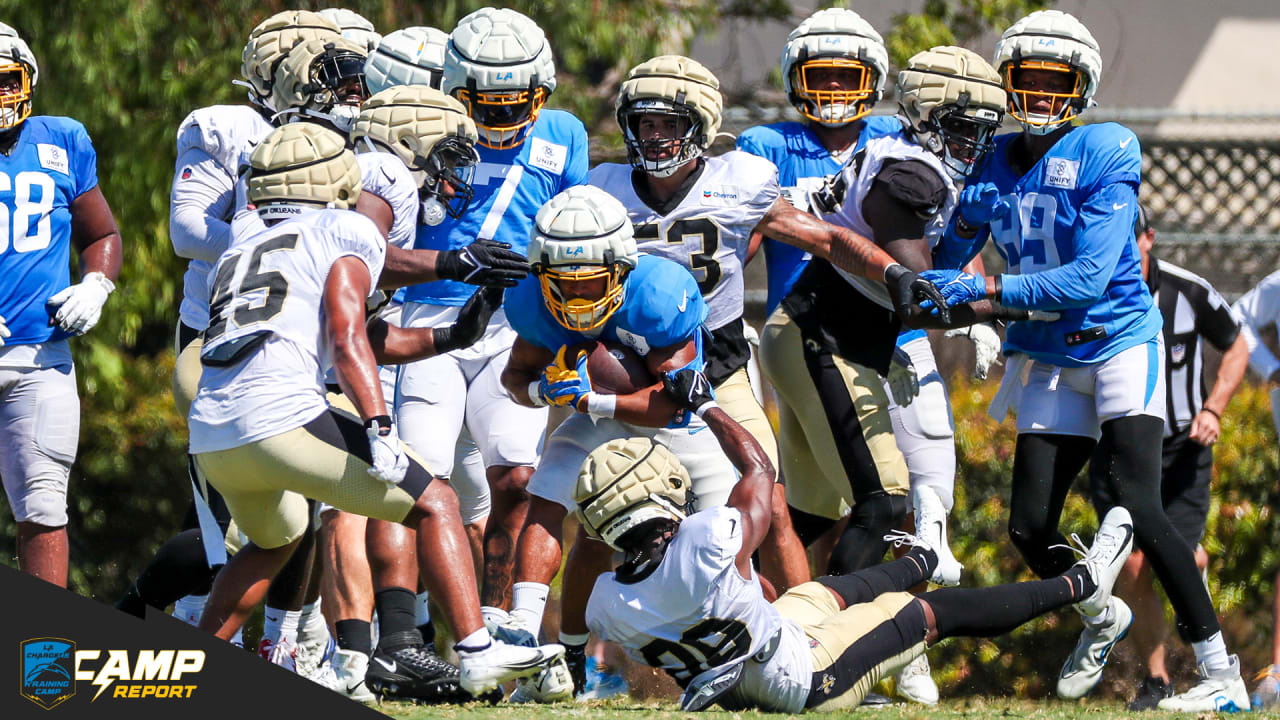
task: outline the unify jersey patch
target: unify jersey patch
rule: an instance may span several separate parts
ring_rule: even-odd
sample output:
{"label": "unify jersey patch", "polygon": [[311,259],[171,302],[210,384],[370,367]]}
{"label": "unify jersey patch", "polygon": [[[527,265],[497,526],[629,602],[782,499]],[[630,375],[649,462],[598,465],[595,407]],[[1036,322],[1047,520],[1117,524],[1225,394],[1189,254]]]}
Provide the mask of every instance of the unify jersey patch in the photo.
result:
{"label": "unify jersey patch", "polygon": [[666,207],[658,209],[646,203],[644,189],[636,190],[632,167],[621,164],[603,164],[593,168],[589,176],[589,183],[605,190],[622,202],[634,227],[638,250],[682,264],[692,273],[709,307],[707,327],[713,331],[740,317],[743,311],[744,293],[743,269],[747,255],[752,231],[780,196],[776,168],[767,160],[747,153],[733,151],[720,156],[705,158],[693,181],[682,189],[684,195],[666,202]]}

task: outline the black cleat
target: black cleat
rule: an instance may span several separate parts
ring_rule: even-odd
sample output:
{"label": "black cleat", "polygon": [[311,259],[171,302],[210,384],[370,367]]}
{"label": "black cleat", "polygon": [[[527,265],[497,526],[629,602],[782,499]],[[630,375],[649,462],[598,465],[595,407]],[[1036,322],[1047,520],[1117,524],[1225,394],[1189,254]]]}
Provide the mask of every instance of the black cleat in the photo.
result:
{"label": "black cleat", "polygon": [[574,685],[573,696],[577,697],[582,695],[586,689],[586,666],[585,645],[580,646],[566,645],[565,659]]}
{"label": "black cleat", "polygon": [[[380,697],[411,700],[426,703],[458,703],[472,701],[472,696],[461,688],[459,681],[459,669],[441,658],[430,648],[419,643],[388,650],[379,647],[370,660],[366,677],[366,685],[376,695]],[[414,631],[415,641],[418,634]]]}
{"label": "black cleat", "polygon": [[1173,696],[1173,688],[1169,682],[1149,676],[1142,681],[1134,699],[1126,706],[1129,711],[1144,711],[1156,709],[1160,700]]}

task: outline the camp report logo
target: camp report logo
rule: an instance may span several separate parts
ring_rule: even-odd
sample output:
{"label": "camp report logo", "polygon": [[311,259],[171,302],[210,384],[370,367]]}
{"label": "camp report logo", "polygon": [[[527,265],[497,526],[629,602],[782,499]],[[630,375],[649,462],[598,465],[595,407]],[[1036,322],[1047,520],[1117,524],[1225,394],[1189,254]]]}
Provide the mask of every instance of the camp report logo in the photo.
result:
{"label": "camp report logo", "polygon": [[96,688],[90,703],[104,696],[115,699],[190,699],[198,686],[190,677],[203,670],[206,652],[199,650],[79,650],[74,641],[62,638],[29,638],[19,644],[21,676],[20,695],[48,711],[75,696],[77,682],[87,682]]}

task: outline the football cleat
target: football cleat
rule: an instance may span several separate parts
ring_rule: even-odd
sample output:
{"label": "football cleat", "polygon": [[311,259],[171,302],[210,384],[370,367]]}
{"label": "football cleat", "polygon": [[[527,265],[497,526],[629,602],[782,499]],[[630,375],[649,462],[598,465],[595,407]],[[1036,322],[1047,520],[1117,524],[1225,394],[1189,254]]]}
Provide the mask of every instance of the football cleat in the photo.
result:
{"label": "football cleat", "polygon": [[1095,617],[1106,610],[1113,586],[1133,547],[1134,535],[1131,516],[1125,508],[1117,506],[1106,513],[1091,546],[1083,559],[1077,563],[1087,569],[1097,586],[1093,594],[1077,603],[1074,607],[1084,616]]}
{"label": "football cleat", "polygon": [[297,648],[293,642],[283,638],[276,642],[264,637],[260,640],[258,655],[269,662],[287,669],[291,672],[297,672],[296,658]]}
{"label": "football cleat", "polygon": [[548,667],[564,655],[564,647],[556,643],[533,648],[509,645],[495,640],[482,650],[472,651],[458,648],[460,659],[460,683],[464,690],[478,697],[506,681],[531,676]]}
{"label": "football cleat", "polygon": [[914,509],[916,528],[916,537],[934,550],[938,557],[938,564],[930,580],[938,585],[949,586],[959,585],[963,567],[956,559],[948,546],[946,530],[947,515],[944,507],[935,490],[927,486],[919,486],[914,493]]}
{"label": "football cleat", "polygon": [[931,706],[936,705],[939,699],[939,692],[936,684],[931,676],[931,669],[926,655],[922,652],[918,657],[904,667],[897,676],[895,685],[897,694],[907,701]]}
{"label": "football cleat", "polygon": [[432,649],[416,643],[391,650],[378,649],[370,659],[366,680],[370,690],[379,696],[414,700],[424,702],[464,702],[472,698],[461,689],[458,668],[442,659]]}
{"label": "football cleat", "polygon": [[1256,710],[1271,709],[1280,705],[1280,666],[1273,664],[1263,669],[1254,677],[1254,681],[1258,683],[1253,692],[1250,699],[1252,708]]}
{"label": "football cleat", "polygon": [[377,699],[366,684],[366,675],[369,664],[369,657],[360,651],[337,649],[331,659],[308,677],[312,681],[358,702],[371,703]]}
{"label": "football cleat", "polygon": [[521,679],[509,699],[511,703],[527,703],[531,702],[546,703],[562,702],[572,700],[574,693],[574,684],[568,667],[564,659],[560,658],[552,662],[550,666],[527,679]]}
{"label": "football cleat", "polygon": [[1198,667],[1201,678],[1200,682],[1184,693],[1160,701],[1157,707],[1161,710],[1179,712],[1244,712],[1250,710],[1250,700],[1246,686],[1240,674],[1239,656],[1231,655],[1229,667],[1219,670],[1210,672],[1202,662]]}
{"label": "football cleat", "polygon": [[299,675],[309,676],[323,668],[333,655],[336,649],[336,643],[326,630],[322,635],[304,637],[300,629],[295,657],[296,669]]}
{"label": "football cleat", "polygon": [[1142,682],[1134,699],[1127,704],[1126,709],[1135,712],[1151,710],[1155,709],[1161,700],[1171,697],[1173,693],[1172,686],[1168,681],[1153,677],[1147,676]]}
{"label": "football cleat", "polygon": [[1089,693],[1098,684],[1104,667],[1115,644],[1125,637],[1133,620],[1133,615],[1127,604],[1117,597],[1112,597],[1110,601],[1113,614],[1111,622],[1097,628],[1086,623],[1076,646],[1062,667],[1057,684],[1057,693],[1060,698],[1071,700],[1078,699]]}

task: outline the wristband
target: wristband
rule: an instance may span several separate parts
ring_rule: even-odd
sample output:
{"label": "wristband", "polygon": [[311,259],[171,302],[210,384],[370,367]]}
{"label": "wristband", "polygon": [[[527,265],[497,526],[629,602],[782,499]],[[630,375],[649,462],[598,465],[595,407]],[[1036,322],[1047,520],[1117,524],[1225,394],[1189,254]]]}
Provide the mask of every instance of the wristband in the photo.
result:
{"label": "wristband", "polygon": [[454,334],[452,326],[441,327],[433,328],[433,347],[437,355],[443,355],[458,349],[461,347],[456,341],[453,336]]}
{"label": "wristband", "polygon": [[587,405],[586,409],[588,414],[599,417],[610,418],[614,417],[616,410],[617,395],[614,395],[591,392],[586,395]]}
{"label": "wristband", "polygon": [[1221,422],[1221,415],[1216,411],[1207,406],[1202,406],[1201,411],[1210,413],[1212,415]]}
{"label": "wristband", "polygon": [[962,215],[958,215],[956,225],[956,234],[963,239],[974,239],[980,230],[980,226],[974,226],[965,221]]}
{"label": "wristband", "polygon": [[702,418],[707,411],[719,407],[718,403],[713,399],[704,403],[694,410],[694,414],[700,418]]}
{"label": "wristband", "polygon": [[370,418],[364,425],[366,430],[378,428],[378,434],[382,436],[388,435],[392,427],[392,420],[389,415],[381,414]]}
{"label": "wristband", "polygon": [[527,393],[532,404],[536,407],[544,407],[548,404],[540,393],[541,381],[534,381],[528,384]]}
{"label": "wristband", "polygon": [[991,297],[1000,302],[1002,302],[1002,292],[1003,290],[1002,275],[994,275],[994,293]]}

